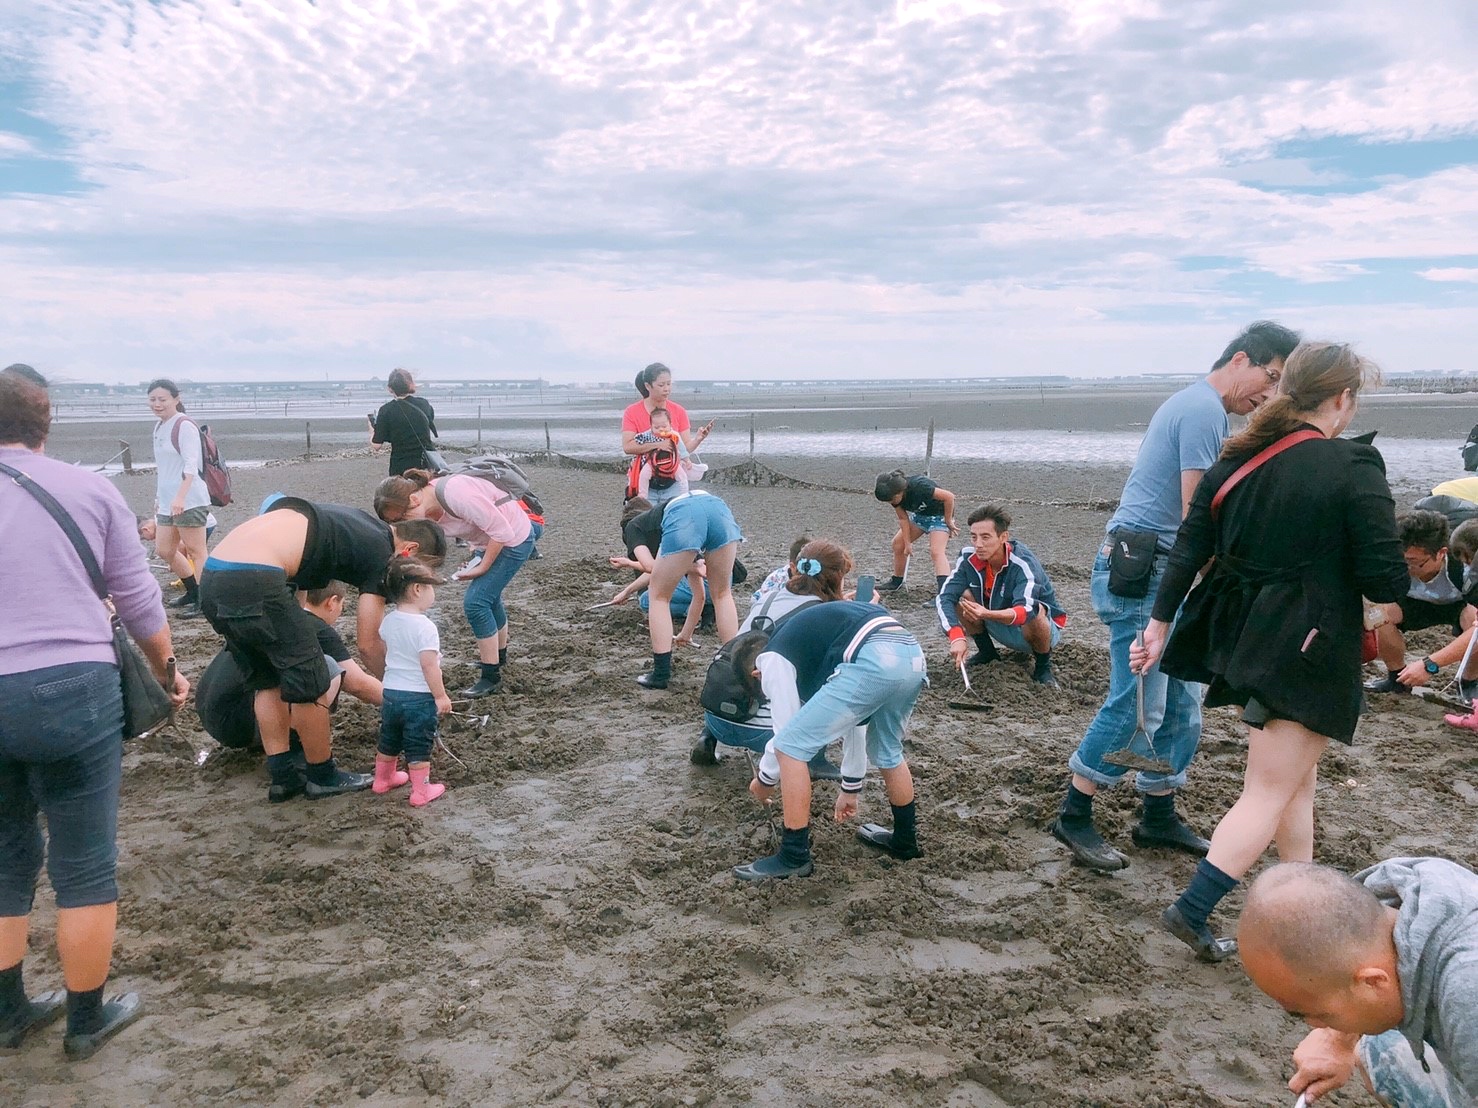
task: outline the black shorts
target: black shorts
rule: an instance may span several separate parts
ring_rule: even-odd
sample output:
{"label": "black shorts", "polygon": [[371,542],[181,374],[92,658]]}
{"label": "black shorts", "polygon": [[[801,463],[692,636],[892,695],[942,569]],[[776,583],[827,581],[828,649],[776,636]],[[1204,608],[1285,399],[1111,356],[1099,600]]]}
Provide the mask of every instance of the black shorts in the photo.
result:
{"label": "black shorts", "polygon": [[1408,597],[1401,598],[1398,602],[1402,617],[1400,628],[1403,632],[1416,631],[1439,626],[1450,627],[1455,634],[1461,633],[1460,616],[1466,604],[1463,600],[1439,603]]}
{"label": "black shorts", "polygon": [[330,687],[330,673],[317,634],[319,619],[299,606],[295,591],[288,586],[285,573],[281,569],[255,568],[212,569],[208,564],[200,582],[200,607],[207,620],[225,639],[227,649],[238,665],[248,690],[280,689],[283,701],[290,704],[316,702]]}

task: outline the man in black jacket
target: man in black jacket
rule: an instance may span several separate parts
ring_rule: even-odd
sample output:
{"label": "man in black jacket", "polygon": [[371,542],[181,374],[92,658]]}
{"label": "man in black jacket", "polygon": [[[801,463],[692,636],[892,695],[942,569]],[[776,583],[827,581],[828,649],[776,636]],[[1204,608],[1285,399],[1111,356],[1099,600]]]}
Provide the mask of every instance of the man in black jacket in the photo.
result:
{"label": "man in black jacket", "polygon": [[[1408,594],[1397,603],[1382,606],[1386,621],[1376,632],[1380,656],[1388,671],[1385,676],[1367,684],[1369,691],[1401,694],[1410,691],[1398,678],[1405,664],[1404,633],[1439,626],[1449,627],[1454,634],[1461,634],[1474,620],[1478,589],[1465,589],[1465,567],[1449,550],[1450,525],[1447,518],[1439,512],[1419,510],[1400,516],[1396,525],[1411,579]],[[1434,664],[1426,666],[1429,673],[1437,672]]]}

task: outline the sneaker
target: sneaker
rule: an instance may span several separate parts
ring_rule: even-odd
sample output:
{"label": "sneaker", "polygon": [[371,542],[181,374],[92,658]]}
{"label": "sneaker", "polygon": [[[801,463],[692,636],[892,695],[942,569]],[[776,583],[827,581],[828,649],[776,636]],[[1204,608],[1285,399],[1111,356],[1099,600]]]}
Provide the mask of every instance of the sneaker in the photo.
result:
{"label": "sneaker", "polygon": [[904,582],[900,579],[894,579],[874,585],[874,591],[878,593],[889,593],[899,591],[903,586]]}
{"label": "sneaker", "polygon": [[1399,695],[1406,695],[1410,693],[1410,689],[1397,680],[1395,674],[1388,672],[1384,677],[1365,682],[1364,689],[1369,692]]}
{"label": "sneaker", "polygon": [[138,993],[130,992],[112,997],[102,1005],[103,1025],[96,1030],[88,1033],[67,1034],[64,1038],[64,1053],[70,1061],[80,1061],[90,1057],[114,1035],[135,1021],[141,1015],[141,1001]]}
{"label": "sneaker", "polygon": [[304,792],[309,800],[318,799],[369,789],[373,783],[373,773],[354,773],[338,769],[335,781],[330,784],[317,784],[310,779],[305,782]]}

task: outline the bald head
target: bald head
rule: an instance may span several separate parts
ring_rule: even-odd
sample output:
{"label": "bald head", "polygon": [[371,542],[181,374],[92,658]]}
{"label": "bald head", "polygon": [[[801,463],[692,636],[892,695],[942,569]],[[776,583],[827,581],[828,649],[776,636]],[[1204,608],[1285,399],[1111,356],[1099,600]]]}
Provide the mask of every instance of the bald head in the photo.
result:
{"label": "bald head", "polygon": [[1333,868],[1305,863],[1288,863],[1275,866],[1261,875],[1249,888],[1238,930],[1239,949],[1275,957],[1287,970],[1307,981],[1346,982],[1354,971],[1390,943],[1391,926],[1386,909],[1371,891]]}

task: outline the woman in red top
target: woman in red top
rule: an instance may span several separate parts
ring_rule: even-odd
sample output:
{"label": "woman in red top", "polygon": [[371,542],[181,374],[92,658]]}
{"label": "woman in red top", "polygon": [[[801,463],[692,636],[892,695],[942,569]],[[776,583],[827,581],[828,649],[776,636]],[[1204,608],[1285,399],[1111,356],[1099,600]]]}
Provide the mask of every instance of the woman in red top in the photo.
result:
{"label": "woman in red top", "polygon": [[629,474],[627,494],[629,498],[635,491],[641,456],[659,449],[662,444],[651,432],[651,412],[657,408],[664,408],[670,413],[672,429],[680,434],[688,450],[695,451],[710,434],[713,426],[713,420],[694,431],[685,408],[670,400],[672,377],[670,369],[661,363],[652,363],[636,375],[635,384],[642,399],[628,406],[623,414],[622,433],[622,451],[634,458]]}

